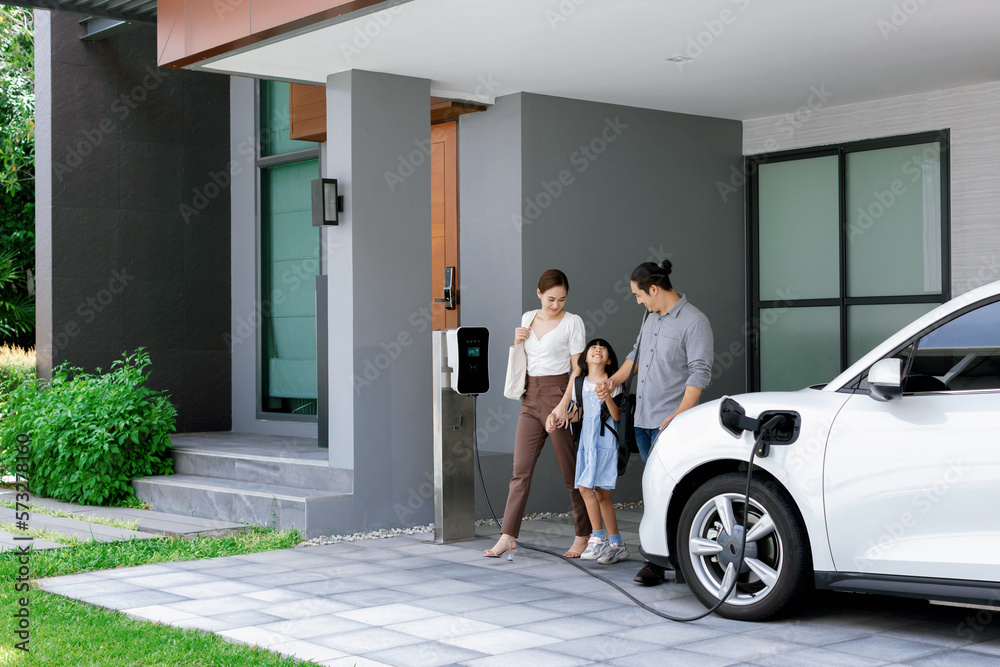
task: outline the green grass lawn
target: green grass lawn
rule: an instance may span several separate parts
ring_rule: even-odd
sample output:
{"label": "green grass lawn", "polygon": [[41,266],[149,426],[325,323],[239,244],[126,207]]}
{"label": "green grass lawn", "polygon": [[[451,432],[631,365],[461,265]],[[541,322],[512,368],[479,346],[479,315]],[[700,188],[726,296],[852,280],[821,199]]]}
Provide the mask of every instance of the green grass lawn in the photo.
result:
{"label": "green grass lawn", "polygon": [[[295,665],[312,665],[248,646],[231,643],[215,635],[131,619],[121,613],[45,592],[36,588],[27,593],[17,592],[15,587],[18,568],[17,555],[7,552],[0,556],[0,665],[65,666],[208,666],[229,667],[244,666],[291,667]],[[256,527],[250,532],[223,538],[205,538],[189,541],[171,538],[109,543],[86,542],[64,548],[32,553],[30,562],[33,579],[135,565],[236,555],[292,547],[302,539],[295,531],[281,533]],[[29,597],[31,632],[28,655],[14,647],[17,641],[14,615],[22,597]]]}

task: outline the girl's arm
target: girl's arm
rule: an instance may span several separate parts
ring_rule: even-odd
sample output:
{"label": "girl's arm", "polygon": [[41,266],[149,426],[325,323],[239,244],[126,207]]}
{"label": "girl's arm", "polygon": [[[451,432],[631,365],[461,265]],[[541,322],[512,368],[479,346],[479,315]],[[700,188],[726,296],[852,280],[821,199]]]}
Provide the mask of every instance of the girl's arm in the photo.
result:
{"label": "girl's arm", "polygon": [[620,411],[619,407],[615,402],[611,395],[611,392],[608,392],[606,398],[604,402],[608,409],[609,413],[611,417],[614,421],[619,421],[620,417]]}
{"label": "girl's arm", "polygon": [[575,378],[579,375],[581,371],[578,364],[580,353],[571,355],[571,371],[568,384],[563,397],[559,403],[552,411],[546,421],[547,425],[551,422],[558,427],[565,427],[568,421],[566,413],[571,399],[574,388]]}

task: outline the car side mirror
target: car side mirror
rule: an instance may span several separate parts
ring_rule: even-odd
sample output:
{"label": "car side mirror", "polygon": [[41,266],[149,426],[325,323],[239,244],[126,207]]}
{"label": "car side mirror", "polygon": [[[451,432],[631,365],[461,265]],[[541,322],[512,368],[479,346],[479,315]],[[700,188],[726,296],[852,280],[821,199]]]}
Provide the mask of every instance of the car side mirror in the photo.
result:
{"label": "car side mirror", "polygon": [[902,360],[898,358],[886,358],[877,362],[869,369],[868,382],[871,397],[878,401],[885,402],[896,400],[902,397],[903,390],[902,383]]}

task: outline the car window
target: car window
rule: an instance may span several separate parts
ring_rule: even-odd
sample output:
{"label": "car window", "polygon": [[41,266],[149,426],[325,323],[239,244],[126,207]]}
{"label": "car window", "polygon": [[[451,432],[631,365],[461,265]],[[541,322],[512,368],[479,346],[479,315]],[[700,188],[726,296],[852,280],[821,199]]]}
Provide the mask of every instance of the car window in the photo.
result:
{"label": "car window", "polygon": [[[913,358],[909,365],[905,388],[906,394],[933,391],[970,391],[1000,389],[1000,302],[994,302],[959,316],[930,332],[917,341]],[[899,355],[906,362],[914,346],[910,346]]]}

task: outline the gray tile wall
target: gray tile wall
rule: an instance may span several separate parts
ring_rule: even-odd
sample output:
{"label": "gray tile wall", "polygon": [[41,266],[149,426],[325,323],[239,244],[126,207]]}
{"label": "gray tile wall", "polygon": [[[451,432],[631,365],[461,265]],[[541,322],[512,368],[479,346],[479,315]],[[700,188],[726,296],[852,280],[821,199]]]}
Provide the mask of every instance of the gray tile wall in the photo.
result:
{"label": "gray tile wall", "polygon": [[38,136],[47,157],[39,170],[38,206],[46,212],[38,218],[40,278],[48,291],[39,302],[38,335],[40,368],[44,373],[65,360],[89,370],[107,367],[124,352],[146,346],[153,360],[151,385],[169,392],[179,413],[178,431],[228,430],[231,425],[231,362],[225,336],[230,330],[230,214],[227,168],[229,160],[229,80],[224,76],[156,68],[156,27],[136,26],[100,42],[82,42],[78,15],[53,12],[40,26],[47,53],[38,57],[43,70],[38,95],[46,112],[46,132]]}
{"label": "gray tile wall", "polygon": [[[744,154],[752,154],[933,130],[951,129],[951,197],[952,289],[955,296],[1000,278],[1000,191],[995,184],[1000,167],[1000,82],[840,106],[800,107],[789,114],[744,121]],[[829,91],[828,105],[836,102],[836,91]]]}

